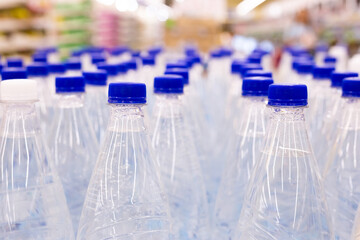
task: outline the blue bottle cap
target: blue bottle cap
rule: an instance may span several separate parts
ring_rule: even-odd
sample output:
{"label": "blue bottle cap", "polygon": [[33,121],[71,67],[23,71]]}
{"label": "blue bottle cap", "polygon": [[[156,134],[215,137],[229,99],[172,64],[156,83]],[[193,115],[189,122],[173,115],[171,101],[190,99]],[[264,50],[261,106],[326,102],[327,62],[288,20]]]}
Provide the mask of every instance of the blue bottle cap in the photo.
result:
{"label": "blue bottle cap", "polygon": [[166,75],[170,74],[171,75],[180,75],[183,79],[184,86],[185,85],[189,84],[189,71],[187,69],[177,68],[173,68],[171,69],[167,69],[164,74]]}
{"label": "blue bottle cap", "polygon": [[106,50],[105,49],[104,47],[94,46],[87,46],[89,47],[84,47],[83,50],[85,53],[93,54],[96,53],[100,54],[98,53],[102,53]]}
{"label": "blue bottle cap", "polygon": [[343,80],[346,78],[354,77],[358,77],[358,74],[354,72],[333,72],[331,76],[331,87],[341,87],[342,85]]}
{"label": "blue bottle cap", "polygon": [[245,61],[243,60],[236,59],[232,61],[231,66],[231,73],[236,74],[240,74],[241,72],[241,70],[243,66],[245,63]]}
{"label": "blue bottle cap", "polygon": [[342,86],[342,97],[360,97],[360,78],[356,77],[349,77],[351,78],[347,78],[343,79]]}
{"label": "blue bottle cap", "polygon": [[91,55],[91,60],[92,64],[98,64],[96,63],[106,62],[106,56],[105,58],[104,54],[100,53],[94,53],[92,54]]}
{"label": "blue bottle cap", "polygon": [[7,61],[7,67],[12,68],[23,67],[23,60],[21,58],[17,58],[13,57],[15,58],[8,58]]}
{"label": "blue bottle cap", "polygon": [[32,56],[33,62],[47,63],[47,55],[45,54],[38,53],[36,54],[35,54]]}
{"label": "blue bottle cap", "polygon": [[331,77],[332,72],[335,71],[335,67],[333,66],[314,66],[313,69],[313,78],[316,79],[330,79]]}
{"label": "blue bottle cap", "polygon": [[330,56],[326,56],[324,59],[324,63],[327,64],[335,64],[337,61],[338,60],[334,57]]}
{"label": "blue bottle cap", "polygon": [[198,49],[197,51],[196,47],[185,47],[184,52],[186,56],[191,56],[198,55]]}
{"label": "blue bottle cap", "polygon": [[222,56],[222,55],[221,51],[217,50],[214,50],[210,52],[210,57],[216,59],[223,57]]}
{"label": "blue bottle cap", "polygon": [[306,85],[302,84],[273,84],[269,86],[268,101],[268,105],[273,106],[306,106],[308,102],[308,98],[307,89]]}
{"label": "blue bottle cap", "polygon": [[117,46],[119,47],[115,47],[111,49],[109,50],[111,51],[109,51],[112,56],[118,56],[123,54],[129,51],[129,48],[125,46]]}
{"label": "blue bottle cap", "polygon": [[25,68],[3,68],[2,73],[2,80],[17,79],[27,79],[27,72]]}
{"label": "blue bottle cap", "polygon": [[117,65],[118,67],[118,73],[121,74],[126,74],[128,70],[128,65],[125,63],[121,63]]}
{"label": "blue bottle cap", "polygon": [[173,62],[168,63],[166,65],[166,69],[179,68],[188,69],[188,65],[185,63]]}
{"label": "blue bottle cap", "polygon": [[234,52],[231,48],[225,47],[221,47],[219,50],[220,53],[222,57],[228,57],[232,56],[233,52]]}
{"label": "blue bottle cap", "polygon": [[272,74],[271,72],[267,72],[262,70],[250,70],[246,72],[245,78],[252,77],[261,77],[272,78]]}
{"label": "blue bottle cap", "polygon": [[80,61],[78,60],[73,59],[69,59],[66,63],[65,61],[65,66],[67,70],[81,70],[82,66]]}
{"label": "blue bottle cap", "polygon": [[138,50],[132,50],[131,52],[131,56],[135,58],[138,57],[140,57],[141,52]]}
{"label": "blue bottle cap", "polygon": [[258,64],[244,64],[241,69],[241,76],[244,77],[245,77],[247,72],[251,70],[263,70],[262,66]]}
{"label": "blue bottle cap", "polygon": [[109,87],[108,96],[108,102],[111,103],[138,104],[145,104],[146,102],[146,85],[143,83],[127,83],[124,82],[120,83],[110,83]]}
{"label": "blue bottle cap", "polygon": [[187,61],[191,61],[193,63],[191,64],[201,63],[202,61],[201,56],[199,55],[194,55],[192,56],[188,56],[184,59]]}
{"label": "blue bottle cap", "polygon": [[127,66],[127,69],[130,70],[137,70],[137,68],[138,68],[136,59],[130,59],[130,60],[126,62]]}
{"label": "blue bottle cap", "polygon": [[314,64],[313,62],[298,62],[297,68],[296,69],[298,74],[303,75],[308,74],[312,74],[313,70]]}
{"label": "blue bottle cap", "polygon": [[262,58],[262,56],[258,54],[250,54],[252,55],[248,56],[247,60],[249,63],[260,64],[261,64]]}
{"label": "blue bottle cap", "polygon": [[193,62],[192,61],[188,61],[185,59],[180,59],[179,61],[178,59],[176,63],[182,64],[186,66],[188,67],[186,68],[192,68],[193,64]]}
{"label": "blue bottle cap", "polygon": [[105,86],[107,85],[107,75],[106,71],[100,70],[96,71],[88,72],[83,72],[83,76],[85,80],[86,84],[92,85]]}
{"label": "blue bottle cap", "polygon": [[84,54],[84,50],[80,49],[76,50],[74,50],[71,54],[72,57],[79,57],[83,55]]}
{"label": "blue bottle cap", "polygon": [[154,93],[163,93],[168,94],[173,93],[182,94],[184,85],[183,81],[183,77],[179,75],[162,75],[164,76],[159,76],[155,77],[154,82]]}
{"label": "blue bottle cap", "polygon": [[56,93],[75,92],[85,92],[85,82],[84,77],[80,76],[58,76],[60,77],[56,77],[56,81],[55,86],[56,84]]}
{"label": "blue bottle cap", "polygon": [[145,56],[141,57],[142,63],[145,67],[145,65],[151,66],[154,66],[155,64],[155,57],[150,55],[149,56]]}
{"label": "blue bottle cap", "polygon": [[52,64],[48,64],[48,67],[49,73],[53,73],[62,74],[66,72],[66,69],[65,64],[61,63],[50,63]]}
{"label": "blue bottle cap", "polygon": [[159,54],[163,51],[163,48],[160,46],[156,47],[152,47],[148,49],[148,54],[153,56],[157,56]]}
{"label": "blue bottle cap", "polygon": [[114,76],[118,75],[118,71],[119,65],[117,64],[104,63],[100,63],[96,65],[99,70],[103,70],[106,71],[108,76]]}
{"label": "blue bottle cap", "polygon": [[268,94],[268,90],[270,85],[274,83],[272,78],[264,77],[247,77],[243,79],[242,88],[242,95],[245,96],[267,96]]}
{"label": "blue bottle cap", "polygon": [[48,66],[46,63],[34,63],[32,64],[27,66],[27,73],[29,77],[45,77],[49,75],[49,71]]}

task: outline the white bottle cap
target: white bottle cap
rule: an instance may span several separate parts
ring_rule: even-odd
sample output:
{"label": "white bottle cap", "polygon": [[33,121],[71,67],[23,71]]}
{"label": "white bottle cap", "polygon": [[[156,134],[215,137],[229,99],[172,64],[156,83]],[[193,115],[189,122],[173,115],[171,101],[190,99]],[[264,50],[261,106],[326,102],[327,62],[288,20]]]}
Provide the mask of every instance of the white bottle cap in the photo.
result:
{"label": "white bottle cap", "polygon": [[11,80],[7,80],[1,81],[0,88],[0,97],[1,101],[37,101],[38,99],[37,84],[35,80],[19,79],[13,79]]}

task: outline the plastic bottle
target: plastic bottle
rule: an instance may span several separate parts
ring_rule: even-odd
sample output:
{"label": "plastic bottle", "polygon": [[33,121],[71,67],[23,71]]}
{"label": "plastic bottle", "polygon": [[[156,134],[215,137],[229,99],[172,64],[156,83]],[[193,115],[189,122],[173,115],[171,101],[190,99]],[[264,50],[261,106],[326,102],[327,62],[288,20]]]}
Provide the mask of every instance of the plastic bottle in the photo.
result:
{"label": "plastic bottle", "polygon": [[236,114],[242,116],[237,118],[238,124],[236,129],[231,128],[235,133],[228,143],[227,150],[224,154],[225,156],[222,161],[225,165],[223,172],[215,206],[214,217],[214,235],[213,239],[221,239],[226,240],[231,239],[240,215],[243,200],[245,196],[246,189],[253,167],[260,157],[263,140],[265,133],[266,121],[265,110],[269,85],[273,83],[272,78],[262,77],[250,77],[244,79],[242,85],[242,106],[241,111],[236,111]]}
{"label": "plastic bottle", "polygon": [[313,154],[307,134],[304,111],[307,104],[307,86],[300,84],[274,84],[269,86],[268,103],[270,114],[269,124],[266,130],[265,141],[263,146],[261,159],[256,163],[249,182],[239,222],[234,239],[239,240],[289,239],[304,240],[328,240],[333,239],[331,221],[327,207],[318,166]]}
{"label": "plastic bottle", "polygon": [[118,76],[119,68],[118,64],[110,63],[100,63],[96,65],[99,70],[103,70],[107,72],[108,78],[108,83],[111,83],[118,82]]}
{"label": "plastic bottle", "polygon": [[320,44],[316,46],[315,51],[315,59],[316,65],[321,65],[324,61],[325,56],[327,55],[328,49],[328,45],[326,44]]}
{"label": "plastic bottle", "polygon": [[2,207],[0,220],[2,227],[0,231],[0,239],[7,239],[38,240],[53,240],[74,239],[71,222],[62,186],[54,166],[53,160],[50,156],[43,142],[40,127],[35,108],[35,104],[38,99],[36,82],[32,80],[12,80],[1,82],[1,100],[3,107],[3,115],[0,130],[1,134],[0,149],[0,155],[1,163],[0,172],[1,176],[0,181],[1,192],[0,197],[0,203]]}
{"label": "plastic bottle", "polygon": [[346,103],[342,112],[342,118],[338,123],[336,136],[334,144],[328,150],[330,154],[324,174],[326,194],[332,216],[334,226],[335,238],[341,240],[350,239],[353,225],[357,208],[360,201],[360,191],[357,187],[360,182],[360,168],[358,155],[360,150],[359,140],[360,124],[359,120],[360,116],[360,78],[345,78],[342,83],[342,97],[346,99]]}
{"label": "plastic bottle", "polygon": [[187,239],[208,239],[208,210],[205,191],[199,160],[197,157],[193,136],[189,127],[190,121],[184,116],[184,106],[181,99],[183,92],[183,78],[175,75],[165,75],[156,77],[154,81],[155,104],[153,122],[152,124],[154,131],[152,139],[152,146],[154,150],[155,160],[160,171],[161,180],[168,197],[170,205],[170,214],[172,218],[173,228],[173,233],[176,239],[184,240]]}
{"label": "plastic bottle", "polygon": [[313,76],[312,87],[309,91],[309,97],[310,108],[308,114],[309,118],[310,134],[310,138],[313,142],[313,146],[315,149],[321,146],[322,143],[318,143],[314,141],[317,134],[321,131],[322,125],[322,120],[325,116],[326,112],[332,107],[331,102],[331,93],[330,89],[331,81],[331,74],[336,69],[332,66],[314,66],[313,71]]}
{"label": "plastic bottle", "polygon": [[141,68],[140,73],[140,80],[146,84],[147,88],[147,104],[150,111],[151,112],[153,104],[154,99],[153,94],[153,81],[156,74],[155,64],[156,64],[154,56],[145,56],[141,58],[143,67]]}
{"label": "plastic bottle", "polygon": [[38,115],[40,118],[42,131],[46,133],[52,121],[53,115],[53,103],[48,81],[49,81],[49,74],[48,65],[43,63],[34,63],[27,66],[27,72],[28,78],[36,81],[37,85],[39,100],[39,104],[37,105]]}
{"label": "plastic bottle", "polygon": [[133,82],[138,80],[139,79],[138,75],[138,71],[139,65],[137,60],[133,58],[125,62],[127,66],[128,71],[127,72],[127,81],[129,82]]}
{"label": "plastic bottle", "polygon": [[337,70],[337,61],[336,57],[333,57],[329,55],[327,56],[325,56],[324,60],[324,64],[327,65],[331,65],[335,67]]}
{"label": "plastic bottle", "polygon": [[[301,61],[297,63],[297,66],[296,71],[297,75],[295,81],[297,83],[299,83],[307,85],[308,88],[312,88],[312,75],[314,64],[312,61]],[[309,96],[309,100],[311,97],[312,96]]]}
{"label": "plastic bottle", "polygon": [[91,70],[96,70],[97,68],[97,64],[106,62],[106,58],[105,55],[97,53],[95,54],[91,54],[91,64],[92,62]]}
{"label": "plastic bottle", "polygon": [[66,70],[66,75],[69,76],[82,76],[82,64],[79,60],[73,59],[69,59],[66,63],[65,61],[65,65],[67,72]]}
{"label": "plastic bottle", "polygon": [[347,46],[340,44],[333,46],[329,49],[329,54],[337,59],[337,71],[345,71],[347,70],[348,56],[348,50]]}
{"label": "plastic bottle", "polygon": [[88,114],[96,135],[98,142],[100,143],[104,136],[107,124],[108,124],[109,109],[106,105],[108,87],[107,86],[107,72],[100,70],[96,71],[83,73],[84,78],[87,85],[86,87],[86,91],[85,106],[87,110]]}
{"label": "plastic bottle", "polygon": [[93,124],[89,119],[84,104],[84,99],[85,83],[83,76],[64,76],[56,78],[56,87],[57,99],[55,107],[55,113],[53,122],[48,135],[48,141],[52,156],[54,156],[56,166],[63,184],[67,201],[72,219],[74,229],[77,229],[86,192],[95,163],[98,150],[98,143],[93,128]]}
{"label": "plastic bottle", "polygon": [[333,72],[331,76],[331,80],[330,99],[327,100],[331,102],[330,107],[327,111],[323,119],[319,119],[319,121],[322,121],[322,125],[321,129],[315,137],[315,142],[321,142],[322,147],[314,149],[315,156],[318,161],[319,166],[321,171],[323,171],[327,160],[329,156],[329,149],[332,148],[335,141],[339,122],[342,116],[342,112],[344,108],[344,100],[345,99],[341,98],[342,92],[342,88],[341,90],[343,80],[349,77],[356,77],[359,75],[357,73],[347,72]]}
{"label": "plastic bottle", "polygon": [[127,73],[128,71],[128,66],[124,61],[123,63],[117,64],[118,68],[118,73],[117,78],[118,82],[124,82],[128,81]]}
{"label": "plastic bottle", "polygon": [[109,88],[109,96],[108,101],[111,108],[110,120],[91,180],[88,190],[79,227],[77,239],[82,240],[128,239],[147,240],[151,239],[162,240],[170,240],[170,223],[168,206],[165,195],[161,190],[158,172],[156,171],[155,162],[150,153],[149,141],[144,124],[142,108],[146,102],[146,88],[144,83],[110,83]]}
{"label": "plastic bottle", "polygon": [[50,90],[53,100],[55,95],[56,90],[55,85],[55,80],[57,76],[62,76],[66,74],[66,69],[65,64],[61,63],[50,63],[49,65],[48,63],[49,77],[49,81],[48,79],[49,87]]}

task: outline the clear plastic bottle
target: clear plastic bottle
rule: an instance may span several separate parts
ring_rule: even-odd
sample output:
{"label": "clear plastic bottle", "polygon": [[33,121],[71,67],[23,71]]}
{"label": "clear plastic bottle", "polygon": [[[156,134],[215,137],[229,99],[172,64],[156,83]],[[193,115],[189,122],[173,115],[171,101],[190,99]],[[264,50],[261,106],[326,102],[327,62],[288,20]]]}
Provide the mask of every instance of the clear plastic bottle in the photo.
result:
{"label": "clear plastic bottle", "polygon": [[356,77],[359,75],[357,73],[347,72],[333,72],[331,78],[331,86],[330,93],[331,95],[329,101],[333,102],[329,105],[332,107],[328,109],[323,119],[318,121],[322,121],[322,128],[315,137],[315,142],[322,142],[322,148],[315,148],[314,151],[321,172],[323,172],[328,158],[331,151],[329,151],[333,146],[335,141],[339,123],[344,105],[345,102],[343,98],[341,98],[342,92],[342,88],[341,90],[343,80],[349,77]]}
{"label": "clear plastic bottle", "polygon": [[141,58],[143,67],[142,67],[140,71],[140,75],[139,79],[146,84],[147,94],[147,107],[148,109],[151,114],[154,103],[153,86],[154,82],[154,78],[156,75],[156,70],[155,66],[156,64],[155,57],[150,55],[151,56],[144,56]]}
{"label": "clear plastic bottle", "polygon": [[315,59],[316,65],[321,65],[323,62],[326,55],[327,55],[328,49],[329,48],[327,44],[320,44],[316,46],[315,51]]}
{"label": "clear plastic bottle", "polygon": [[144,83],[110,83],[109,88],[109,100],[111,111],[110,120],[91,180],[83,209],[77,237],[78,240],[130,239],[143,240],[170,240],[170,225],[168,205],[165,195],[161,189],[159,176],[155,166],[155,162],[150,153],[149,141],[144,124],[144,117],[142,108],[146,102],[146,88]]}
{"label": "clear plastic bottle", "polygon": [[34,103],[38,101],[36,81],[31,80],[12,80],[1,82],[1,100],[3,107],[3,113],[0,131],[1,140],[0,147],[0,172],[1,176],[0,181],[1,192],[0,197],[1,210],[0,219],[1,228],[0,233],[0,239],[43,240],[55,240],[74,239],[70,217],[61,183],[55,169],[53,161],[44,145]]}
{"label": "clear plastic bottle", "polygon": [[344,78],[342,85],[342,97],[346,99],[342,113],[342,117],[337,126],[337,131],[334,145],[327,151],[331,151],[324,174],[326,194],[334,225],[335,239],[341,240],[350,239],[353,225],[357,208],[360,201],[360,189],[358,188],[360,181],[360,167],[358,155],[360,150],[359,140],[360,132],[360,78]]}
{"label": "clear plastic bottle", "polygon": [[118,82],[118,76],[119,68],[118,64],[108,63],[100,63],[96,65],[99,70],[103,70],[107,72],[108,78],[108,84],[116,82]]}
{"label": "clear plastic bottle", "polygon": [[128,71],[127,72],[127,77],[126,77],[128,82],[131,82],[138,81],[139,78],[138,73],[139,66],[138,61],[134,58],[131,59],[125,62],[127,66]]}
{"label": "clear plastic bottle", "polygon": [[165,75],[156,77],[154,81],[155,104],[153,122],[153,127],[154,131],[152,139],[152,145],[155,155],[155,160],[160,170],[160,176],[169,200],[170,206],[170,213],[172,218],[174,239],[186,240],[205,239],[209,239],[208,230],[208,210],[204,185],[200,165],[197,156],[193,137],[189,127],[189,123],[184,114],[184,106],[181,99],[183,92],[183,78],[175,75]]}
{"label": "clear plastic bottle", "polygon": [[119,63],[121,64],[117,64],[118,68],[118,72],[117,81],[120,82],[124,82],[128,81],[127,73],[128,71],[128,65],[125,63]]}
{"label": "clear plastic bottle", "polygon": [[61,63],[51,63],[49,64],[48,65],[49,75],[49,79],[48,81],[49,85],[49,89],[51,93],[52,98],[54,101],[55,93],[56,93],[55,82],[56,77],[65,75],[66,73],[66,69],[65,64]]}
{"label": "clear plastic bottle", "polygon": [[[297,73],[295,81],[296,83],[305,84],[308,88],[312,88],[312,73],[314,65],[314,62],[310,60],[303,60],[299,62],[298,63],[296,70],[297,70],[296,73]],[[309,94],[309,102],[311,98],[311,97]]]}
{"label": "clear plastic bottle", "polygon": [[330,90],[331,82],[331,74],[336,69],[332,66],[314,66],[313,71],[313,76],[312,87],[309,91],[309,100],[310,106],[308,114],[309,118],[310,139],[312,142],[314,149],[317,149],[322,146],[322,142],[315,142],[317,134],[321,131],[323,120],[328,110],[332,108],[331,89]]}
{"label": "clear plastic bottle", "polygon": [[41,63],[34,63],[27,66],[27,72],[28,78],[37,81],[37,86],[39,99],[39,103],[37,106],[41,123],[42,131],[46,133],[49,129],[53,116],[53,103],[48,81],[49,81],[49,72],[47,64]]}
{"label": "clear plastic bottle", "polygon": [[108,90],[107,83],[107,72],[100,70],[96,71],[90,72],[83,72],[84,79],[87,85],[86,88],[85,107],[87,110],[89,118],[95,132],[98,142],[101,143],[105,133],[106,127],[108,123],[109,110],[107,106],[106,106]]}
{"label": "clear plastic bottle", "polygon": [[300,84],[274,84],[269,86],[268,103],[270,114],[269,124],[266,130],[265,142],[263,146],[261,159],[256,163],[249,182],[235,237],[236,240],[294,239],[299,240],[332,240],[333,236],[330,218],[325,199],[324,192],[318,167],[312,151],[306,128],[304,109],[307,105],[307,86]]}
{"label": "clear plastic bottle", "polygon": [[242,208],[242,203],[245,196],[246,188],[255,164],[260,158],[262,145],[265,134],[266,121],[265,110],[269,84],[273,83],[272,78],[260,77],[244,78],[242,86],[243,106],[241,113],[236,113],[243,116],[239,119],[238,127],[235,131],[235,135],[228,143],[228,147],[229,151],[225,153],[226,157],[223,161],[225,165],[223,172],[215,206],[214,215],[214,229],[213,240],[217,239],[230,240],[236,227]]}
{"label": "clear plastic bottle", "polygon": [[56,91],[58,96],[56,101],[54,119],[48,135],[48,141],[52,156],[54,156],[56,166],[63,184],[67,201],[72,219],[74,229],[76,230],[78,226],[79,220],[87,189],[96,159],[98,152],[98,143],[93,128],[93,124],[89,119],[84,104],[84,100],[85,82],[82,76],[65,76],[56,78]]}

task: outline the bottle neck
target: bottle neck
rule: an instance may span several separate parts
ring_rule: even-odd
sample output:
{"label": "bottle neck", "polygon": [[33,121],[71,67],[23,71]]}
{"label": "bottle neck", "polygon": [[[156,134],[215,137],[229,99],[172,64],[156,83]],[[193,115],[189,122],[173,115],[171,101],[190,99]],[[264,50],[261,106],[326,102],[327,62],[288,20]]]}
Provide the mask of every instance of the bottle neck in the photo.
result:
{"label": "bottle neck", "polygon": [[69,93],[58,93],[57,96],[58,97],[57,102],[57,106],[60,108],[79,108],[84,106],[84,95],[86,95],[82,92],[73,92]]}
{"label": "bottle neck", "polygon": [[144,114],[142,108],[145,105],[141,104],[109,104],[111,109],[110,120],[108,126],[108,131],[125,132],[139,132],[145,130],[144,119]]}
{"label": "bottle neck", "polygon": [[305,123],[305,116],[304,111],[305,107],[279,107],[269,106],[270,112],[270,121],[279,122],[301,122]]}
{"label": "bottle neck", "polygon": [[267,127],[267,133],[265,139],[265,145],[264,152],[270,155],[277,156],[286,156],[290,158],[294,156],[298,156],[298,157],[310,154],[312,152],[306,126],[305,117],[304,111],[305,107],[269,107],[270,111],[270,121]]}
{"label": "bottle neck", "polygon": [[14,137],[25,137],[36,133],[40,131],[40,127],[36,112],[35,102],[24,103],[8,102],[3,102],[2,104],[3,112],[1,124],[1,136]]}
{"label": "bottle neck", "polygon": [[156,94],[155,107],[154,112],[154,116],[157,117],[161,116],[162,117],[178,117],[182,116],[182,94]]}
{"label": "bottle neck", "polygon": [[341,122],[339,127],[343,129],[352,130],[360,130],[360,98],[352,97],[350,98],[344,98],[345,102],[345,107],[343,111]]}

